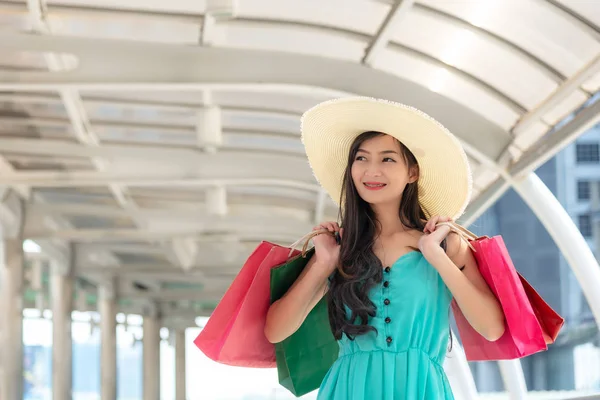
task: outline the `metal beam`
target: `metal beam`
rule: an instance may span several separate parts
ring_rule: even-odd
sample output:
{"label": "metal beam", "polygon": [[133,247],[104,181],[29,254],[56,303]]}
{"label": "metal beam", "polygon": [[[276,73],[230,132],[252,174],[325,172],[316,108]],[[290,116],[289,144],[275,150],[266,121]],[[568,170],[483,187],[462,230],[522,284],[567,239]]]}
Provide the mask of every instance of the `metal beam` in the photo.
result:
{"label": "metal beam", "polygon": [[[116,97],[92,96],[86,95],[84,99],[85,104],[93,106],[97,106],[110,105],[115,107],[141,109],[146,109],[150,108],[159,111],[193,111],[208,104],[201,102],[182,101],[178,102],[163,102],[159,100],[151,100],[135,98],[131,99]],[[231,112],[280,114],[282,116],[299,117],[303,111],[306,104],[300,98],[300,105],[295,106],[286,101],[286,104],[274,104],[266,108],[261,104],[255,104],[240,106],[228,104],[216,104],[212,98],[211,103],[217,105],[224,111]],[[45,92],[37,93],[15,92],[9,93],[0,93],[0,101],[24,103],[27,104],[61,104],[61,99],[57,96]],[[92,122],[96,127],[100,124],[106,124],[106,127],[115,127],[110,120],[101,120],[95,119]],[[140,127],[150,127],[155,126],[142,124]],[[57,118],[47,120],[50,122],[58,120]],[[209,89],[203,93],[210,93]],[[138,125],[124,125],[133,127]]]}
{"label": "metal beam", "polygon": [[[39,230],[26,232],[26,238],[36,241],[46,239],[58,239],[81,242],[100,241],[130,240],[151,241],[168,238],[194,236],[200,240],[216,242],[224,240],[222,234],[216,234],[210,233],[210,229],[193,229],[179,230],[179,229],[156,231],[143,231],[135,229],[93,229],[79,230],[75,229],[73,230],[62,230],[58,231],[48,230]],[[289,228],[287,222],[282,229],[275,229],[271,227],[263,225],[259,226],[236,227],[230,233],[226,233],[227,236],[234,234],[242,240],[251,241],[270,240],[283,241],[288,243],[292,243],[300,237],[310,231],[313,225],[299,227],[294,230]]]}
{"label": "metal beam", "polygon": [[580,14],[575,11],[571,8],[559,1],[555,0],[537,0],[552,6],[557,10],[560,10],[563,14],[561,15],[570,17],[571,21],[575,23],[579,28],[588,33],[597,40],[600,40],[600,28],[591,20]]}
{"label": "metal beam", "polygon": [[167,290],[151,291],[123,292],[122,296],[131,299],[143,299],[161,301],[181,301],[185,300],[200,301],[217,301],[221,299],[225,292],[226,288],[222,290],[201,291],[195,290]]}
{"label": "metal beam", "polygon": [[[5,177],[11,177],[16,173],[14,168],[6,158],[0,155],[0,176]],[[17,193],[18,193],[21,198],[25,199],[29,199],[31,195],[31,188],[26,185],[20,184],[11,184],[10,187]]]}
{"label": "metal beam", "polygon": [[518,162],[505,170],[498,170],[505,176],[492,184],[479,196],[470,203],[465,213],[460,219],[461,223],[467,226],[476,220],[482,213],[499,199],[511,186],[511,180],[518,180],[532,172],[559,152],[600,121],[600,100],[581,111],[571,120],[548,135],[528,152],[523,155]]}
{"label": "metal beam", "polygon": [[162,276],[162,274],[173,275],[174,277],[183,276],[189,276],[193,279],[202,277],[213,278],[221,276],[228,276],[232,274],[236,274],[245,260],[245,257],[241,257],[233,262],[198,265],[189,271],[183,271],[175,266],[165,263],[159,263],[155,264],[147,263],[140,264],[128,263],[123,263],[116,267],[105,268],[91,263],[79,263],[76,265],[78,273],[85,275],[85,274],[110,276],[115,275],[129,276],[134,277],[138,274],[141,276]]}
{"label": "metal beam", "polygon": [[[188,158],[182,157],[178,163],[158,158],[143,160],[114,159],[109,168],[102,172],[78,171],[25,171],[5,176],[0,176],[0,185],[5,184],[9,185],[24,184],[39,187],[70,187],[79,186],[86,187],[112,183],[140,186],[165,184],[167,186],[191,185],[196,186],[216,186],[236,184],[251,184],[248,180],[257,181],[264,180],[264,184],[278,184],[316,192],[318,188],[309,166],[304,157],[294,157],[284,154],[276,154],[268,152],[220,152],[216,154],[203,154]],[[293,175],[294,179],[289,178]]]}
{"label": "metal beam", "polygon": [[[109,277],[117,277],[121,279],[151,280],[156,281],[182,283],[194,283],[207,285],[224,284],[229,285],[235,276],[235,272],[231,270],[231,275],[227,276],[224,275],[221,279],[207,279],[201,271],[185,272],[179,269],[173,267],[167,267],[164,272],[152,272],[128,271],[126,265],[121,268],[108,269],[104,268],[80,268],[75,272],[81,276],[88,277],[93,276],[97,279]],[[174,271],[167,271],[169,268]],[[238,267],[236,272],[240,272]]]}
{"label": "metal beam", "polygon": [[[0,148],[2,152],[30,155],[76,158],[90,157],[119,158],[129,158],[145,160],[149,158],[167,161],[178,161],[188,162],[200,158],[208,156],[198,149],[182,147],[171,147],[163,145],[107,144],[97,147],[90,147],[64,140],[13,138],[0,138]],[[270,134],[263,135],[259,133],[248,132],[248,134],[254,135],[258,138],[274,137]],[[289,135],[277,135],[281,138],[285,137],[291,140],[297,140],[300,145],[300,138]],[[271,153],[266,148],[263,153]],[[262,153],[261,151],[253,150],[252,152]],[[228,153],[233,150],[224,150]]]}
{"label": "metal beam", "polygon": [[[162,205],[156,208],[140,208],[129,211],[117,207],[89,204],[76,204],[66,203],[38,205],[34,203],[26,207],[26,215],[28,226],[39,224],[46,216],[83,216],[111,218],[124,218],[133,217],[146,220],[163,220],[167,219],[175,221],[187,220],[192,216],[202,216],[206,215],[223,216],[229,214],[235,217],[279,217],[304,222],[312,221],[311,216],[311,204],[304,208],[282,200],[282,205],[275,204],[269,196],[263,196],[258,204],[233,204],[228,206],[228,214],[210,213],[205,205],[198,205],[192,202],[175,201],[171,204]],[[0,206],[0,219],[2,209]]]}
{"label": "metal beam", "polygon": [[[273,206],[268,204],[235,207],[231,213],[226,215],[208,214],[202,209],[179,209],[175,208],[155,209],[139,209],[131,214],[137,218],[150,221],[153,230],[162,225],[171,226],[208,225],[231,220],[239,221],[240,226],[246,223],[255,224],[262,220],[272,224],[284,219],[288,220],[293,224],[309,224],[313,223],[308,210],[298,210]],[[28,230],[38,230],[40,221],[46,216],[92,216],[108,218],[124,218],[129,216],[126,211],[120,210],[115,207],[74,205],[75,210],[68,210],[69,204],[51,206],[31,206],[26,210],[31,210],[30,214],[26,214]],[[135,246],[121,245],[114,248],[126,249],[131,248],[135,250]],[[152,251],[152,249],[146,249],[143,251]],[[194,221],[189,221],[191,216]],[[138,252],[142,250],[138,248]]]}
{"label": "metal beam", "polygon": [[23,203],[17,192],[11,190],[5,187],[0,190],[0,236],[9,237],[15,237],[23,228],[26,214]]}
{"label": "metal beam", "polygon": [[528,392],[524,375],[521,363],[519,359],[512,360],[502,360],[498,361],[499,368],[504,384],[505,389],[510,393],[510,398],[516,400],[525,400],[528,398],[527,394]]}
{"label": "metal beam", "polygon": [[541,119],[546,113],[550,111],[562,101],[578,89],[582,84],[595,75],[600,72],[600,55],[598,55],[583,67],[574,75],[561,84],[552,94],[545,99],[535,108],[531,110],[521,118],[511,130],[517,136],[524,133],[533,124]]}
{"label": "metal beam", "polygon": [[550,159],[567,146],[576,140],[580,136],[600,122],[600,100],[597,100],[595,103],[582,110],[576,115],[571,120],[555,131],[549,134],[528,152],[520,158],[518,162],[510,168],[510,175],[518,177],[522,177],[533,171]]}
{"label": "metal beam", "polygon": [[367,48],[364,56],[361,62],[368,65],[372,65],[373,61],[377,56],[388,44],[395,28],[400,22],[409,12],[415,0],[395,0],[390,10],[375,36]]}
{"label": "metal beam", "polygon": [[469,204],[464,214],[459,218],[459,223],[466,227],[467,227],[477,220],[485,211],[501,198],[504,193],[511,187],[502,177],[492,184],[475,199]]}
{"label": "metal beam", "polygon": [[22,184],[27,182],[35,187],[57,187],[61,188],[76,187],[93,187],[106,184],[114,181],[130,186],[161,186],[170,187],[185,186],[208,187],[216,185],[231,186],[261,186],[290,188],[317,193],[320,187],[316,184],[306,183],[287,179],[267,178],[242,178],[238,179],[226,178],[211,179],[190,177],[183,174],[171,174],[171,176],[163,176],[157,177],[152,171],[149,176],[122,176],[114,174],[78,173],[66,174],[46,174],[21,176],[13,178],[0,176],[0,184]]}
{"label": "metal beam", "polygon": [[180,268],[186,271],[190,269],[195,265],[199,250],[198,244],[195,240],[194,235],[189,237],[178,237],[171,240],[170,252],[172,252],[176,261]]}
{"label": "metal beam", "polygon": [[351,62],[320,57],[281,52],[185,46],[74,37],[47,37],[24,34],[4,34],[0,46],[6,49],[72,53],[79,58],[79,69],[59,74],[0,72],[0,90],[30,90],[35,88],[44,91],[60,88],[94,88],[100,90],[118,90],[138,88],[197,90],[201,88],[241,86],[263,91],[268,90],[312,92],[320,88],[329,96],[349,93],[392,100],[410,104],[430,114],[459,136],[484,140],[506,136],[506,131],[465,106],[398,76]]}
{"label": "metal beam", "polygon": [[[158,7],[152,7],[145,3],[141,9],[139,3],[135,8],[128,5],[122,5],[117,8],[111,7],[99,7],[92,5],[80,3],[75,5],[68,4],[52,3],[52,10],[68,17],[78,17],[80,16],[98,18],[107,17],[113,18],[130,17],[147,19],[152,18],[162,21],[168,21],[188,23],[200,23],[203,17],[201,13],[197,12],[178,12],[166,9],[162,6]],[[25,14],[22,4],[14,2],[10,1],[0,1],[0,11],[21,11]]]}
{"label": "metal beam", "polygon": [[[122,243],[116,242],[114,243],[89,243],[76,245],[75,250],[78,260],[86,260],[85,256],[91,253],[95,253],[108,250],[112,252],[116,252],[132,254],[161,255],[164,255],[164,249],[158,246],[147,244]],[[82,261],[78,261],[79,265]]]}

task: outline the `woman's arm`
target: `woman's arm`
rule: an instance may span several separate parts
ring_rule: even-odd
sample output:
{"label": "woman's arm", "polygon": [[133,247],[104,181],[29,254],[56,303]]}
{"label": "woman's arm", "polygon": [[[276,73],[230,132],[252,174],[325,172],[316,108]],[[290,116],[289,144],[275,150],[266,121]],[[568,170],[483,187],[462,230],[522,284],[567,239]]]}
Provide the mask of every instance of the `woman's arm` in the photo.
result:
{"label": "woman's arm", "polygon": [[277,343],[282,341],[293,334],[301,325],[304,321],[306,317],[327,291],[328,272],[330,269],[318,264],[313,256],[298,278],[282,298],[273,303],[270,307],[267,316],[264,331],[267,338],[271,343]]}
{"label": "woman's arm", "polygon": [[[505,321],[502,309],[498,301],[479,272],[476,262],[469,246],[456,234],[449,234],[451,229],[447,226],[434,227],[433,233],[425,234],[422,240],[422,250],[425,257],[439,273],[455,299],[466,319],[477,332],[490,341],[498,340],[503,334],[505,329]],[[438,243],[447,236],[447,252],[443,251]]]}

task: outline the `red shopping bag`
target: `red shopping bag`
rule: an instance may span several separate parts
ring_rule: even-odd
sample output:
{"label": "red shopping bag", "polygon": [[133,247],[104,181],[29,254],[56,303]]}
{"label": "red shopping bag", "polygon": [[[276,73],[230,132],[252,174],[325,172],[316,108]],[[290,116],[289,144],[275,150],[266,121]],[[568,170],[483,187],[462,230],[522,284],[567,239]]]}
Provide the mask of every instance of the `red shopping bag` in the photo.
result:
{"label": "red shopping bag", "polygon": [[304,241],[304,253],[310,239],[322,231],[316,231],[309,234],[291,246],[287,247],[264,241],[251,254],[217,306],[203,329],[194,341],[197,347],[209,358],[220,363],[235,366],[259,368],[276,368],[275,346],[267,340],[264,334],[264,328],[267,314],[270,304],[270,270],[280,265],[301,252],[294,248],[299,241]]}
{"label": "red shopping bag", "polygon": [[506,327],[504,335],[496,341],[490,342],[478,333],[468,322],[455,301],[452,302],[453,313],[463,345],[467,360],[474,361],[519,359],[547,349],[548,344],[554,343],[558,334],[564,323],[564,319],[549,306],[535,290],[516,270],[501,236],[491,237],[480,237],[453,223],[452,228],[470,243],[473,251],[480,273],[500,303],[506,319]]}

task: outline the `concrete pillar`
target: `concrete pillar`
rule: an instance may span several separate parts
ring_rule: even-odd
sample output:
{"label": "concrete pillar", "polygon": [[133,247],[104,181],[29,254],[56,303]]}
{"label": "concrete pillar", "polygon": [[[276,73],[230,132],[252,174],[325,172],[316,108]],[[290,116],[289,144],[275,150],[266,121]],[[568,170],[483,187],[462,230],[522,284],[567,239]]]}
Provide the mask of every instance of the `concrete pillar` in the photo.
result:
{"label": "concrete pillar", "polygon": [[160,400],[160,323],[159,316],[156,309],[154,309],[144,315],[143,326],[143,400]]}
{"label": "concrete pillar", "polygon": [[0,315],[2,330],[0,345],[0,354],[2,369],[0,377],[0,400],[19,400],[23,398],[23,293],[24,265],[22,243],[22,239],[4,239],[0,226],[0,282],[2,286],[0,293]]}
{"label": "concrete pillar", "polygon": [[67,400],[72,398],[72,322],[71,317],[73,302],[73,279],[71,275],[65,272],[65,266],[60,266],[53,263],[50,281],[51,286],[52,306],[53,339],[52,356],[52,385],[53,399],[63,399]]}
{"label": "concrete pillar", "polygon": [[186,356],[185,329],[177,329],[175,332],[175,400],[186,400]]}
{"label": "concrete pillar", "polygon": [[100,327],[101,339],[100,345],[101,355],[100,359],[101,363],[101,400],[113,400],[117,398],[117,356],[116,333],[116,299],[114,291],[114,285],[108,284],[100,287],[99,294]]}

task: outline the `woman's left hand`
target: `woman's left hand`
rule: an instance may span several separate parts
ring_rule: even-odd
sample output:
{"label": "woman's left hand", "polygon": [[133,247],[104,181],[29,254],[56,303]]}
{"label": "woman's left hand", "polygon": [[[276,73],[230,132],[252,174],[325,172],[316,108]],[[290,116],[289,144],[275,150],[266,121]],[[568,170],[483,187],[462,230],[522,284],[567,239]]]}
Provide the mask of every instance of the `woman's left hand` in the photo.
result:
{"label": "woman's left hand", "polygon": [[452,218],[441,216],[433,216],[427,223],[424,229],[424,231],[418,243],[419,249],[423,255],[428,261],[432,262],[434,257],[438,257],[440,254],[444,254],[444,251],[441,247],[441,242],[447,237],[451,230],[447,225],[437,227],[436,225],[441,222],[452,222]]}

